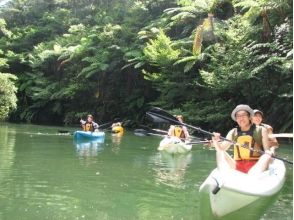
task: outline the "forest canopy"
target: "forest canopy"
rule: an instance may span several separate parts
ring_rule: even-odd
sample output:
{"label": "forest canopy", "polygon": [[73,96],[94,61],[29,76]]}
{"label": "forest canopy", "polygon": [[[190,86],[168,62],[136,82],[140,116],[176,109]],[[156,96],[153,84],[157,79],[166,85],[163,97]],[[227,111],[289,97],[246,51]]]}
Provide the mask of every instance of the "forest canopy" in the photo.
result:
{"label": "forest canopy", "polygon": [[39,123],[74,124],[88,113],[95,115],[97,122],[104,122],[116,118],[129,119],[138,124],[142,123],[146,109],[151,106],[158,106],[176,114],[182,114],[187,122],[209,129],[225,131],[233,125],[230,115],[233,108],[238,104],[247,104],[264,112],[266,121],[274,126],[276,132],[292,131],[293,123],[293,28],[293,5],[291,0],[258,0],[254,1],[232,0],[91,0],[11,0],[2,2],[0,10],[0,76],[1,108],[0,117],[5,119],[10,111],[9,121]]}

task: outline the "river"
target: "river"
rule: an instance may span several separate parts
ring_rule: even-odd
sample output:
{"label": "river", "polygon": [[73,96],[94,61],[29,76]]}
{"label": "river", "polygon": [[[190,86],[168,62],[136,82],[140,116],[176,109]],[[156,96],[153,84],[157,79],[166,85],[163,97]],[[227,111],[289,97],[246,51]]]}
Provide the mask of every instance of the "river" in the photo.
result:
{"label": "river", "polygon": [[[90,143],[74,144],[72,135],[65,135],[57,131],[67,129],[72,132],[74,128],[67,128],[31,125],[22,125],[1,123],[0,128],[0,220],[32,219],[119,219],[123,220],[140,219],[203,219],[200,211],[199,187],[215,166],[215,152],[200,145],[195,145],[190,153],[174,157],[168,154],[163,154],[157,151],[160,137],[139,137],[128,131],[122,138],[115,137],[108,133],[104,143]],[[272,204],[258,216],[252,218],[267,220],[281,219],[285,220],[292,219],[293,213],[293,166],[286,164],[287,172],[287,177],[285,185]],[[292,160],[292,145],[282,145],[277,152],[279,156]],[[244,215],[241,215],[235,219],[244,219]]]}

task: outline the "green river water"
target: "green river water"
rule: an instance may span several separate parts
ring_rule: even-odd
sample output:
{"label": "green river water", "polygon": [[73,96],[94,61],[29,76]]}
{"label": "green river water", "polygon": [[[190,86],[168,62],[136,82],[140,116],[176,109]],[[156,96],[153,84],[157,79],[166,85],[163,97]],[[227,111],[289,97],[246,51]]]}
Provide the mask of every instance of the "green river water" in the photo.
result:
{"label": "green river water", "polygon": [[[160,137],[142,137],[136,136],[131,132],[127,132],[122,138],[114,137],[108,133],[103,144],[92,143],[74,144],[72,135],[58,135],[58,130],[67,129],[55,127],[28,125],[0,124],[0,220],[31,219],[56,219],[120,219],[124,220],[139,219],[209,219],[208,214],[203,217],[201,213],[210,211],[209,207],[204,207],[200,205],[199,187],[215,166],[215,152],[200,145],[193,147],[191,153],[174,157],[157,151],[157,147]],[[260,210],[256,213],[247,213],[251,219],[260,219],[269,220],[278,219],[283,220],[292,219],[293,213],[293,167],[287,164],[287,177],[285,185],[268,209]],[[292,145],[282,145],[278,151],[278,155],[292,160]],[[246,219],[244,212],[224,219]]]}

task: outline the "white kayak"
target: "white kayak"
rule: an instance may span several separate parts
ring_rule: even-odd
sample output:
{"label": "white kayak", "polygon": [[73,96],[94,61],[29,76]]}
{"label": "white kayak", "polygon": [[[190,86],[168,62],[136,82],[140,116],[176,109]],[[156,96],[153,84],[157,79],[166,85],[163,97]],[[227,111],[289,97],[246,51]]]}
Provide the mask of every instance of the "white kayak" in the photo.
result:
{"label": "white kayak", "polygon": [[207,196],[209,200],[212,213],[215,217],[221,217],[238,210],[248,205],[261,198],[270,197],[278,193],[283,186],[285,179],[286,168],[282,161],[275,159],[270,165],[268,170],[258,175],[249,175],[233,169],[228,170],[221,172],[218,168],[214,169],[208,177],[200,187],[199,191]]}
{"label": "white kayak", "polygon": [[171,154],[181,153],[185,153],[191,150],[192,146],[192,145],[187,144],[177,137],[169,136],[167,137],[165,137],[160,143],[158,149],[160,151],[165,151]]}

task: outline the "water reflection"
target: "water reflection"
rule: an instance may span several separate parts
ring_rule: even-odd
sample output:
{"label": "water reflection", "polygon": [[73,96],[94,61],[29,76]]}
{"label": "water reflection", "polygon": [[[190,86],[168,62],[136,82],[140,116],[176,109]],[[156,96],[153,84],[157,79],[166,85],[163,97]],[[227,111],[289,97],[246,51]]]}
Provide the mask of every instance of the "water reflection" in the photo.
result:
{"label": "water reflection", "polygon": [[122,138],[123,135],[120,133],[116,133],[118,134],[112,134],[111,141],[112,139],[112,151],[116,154],[118,154],[120,150],[120,146]]}
{"label": "water reflection", "polygon": [[16,132],[13,128],[9,128],[5,125],[1,125],[0,128],[0,183],[6,180],[11,172],[11,168],[14,163],[15,155],[14,147],[16,138],[15,139]]}
{"label": "water reflection", "polygon": [[91,140],[87,141],[81,140],[83,141],[78,140],[80,141],[74,141],[74,143],[76,147],[76,151],[78,155],[78,156],[83,157],[96,157],[100,152],[104,150],[104,140]]}
{"label": "water reflection", "polygon": [[192,159],[192,154],[191,152],[187,154],[175,154],[175,155],[164,152],[158,152],[158,153],[155,157],[155,164],[154,169],[156,172],[156,182],[162,184],[163,184],[177,188],[185,188],[184,183],[184,178],[186,171],[187,166],[191,163]]}

